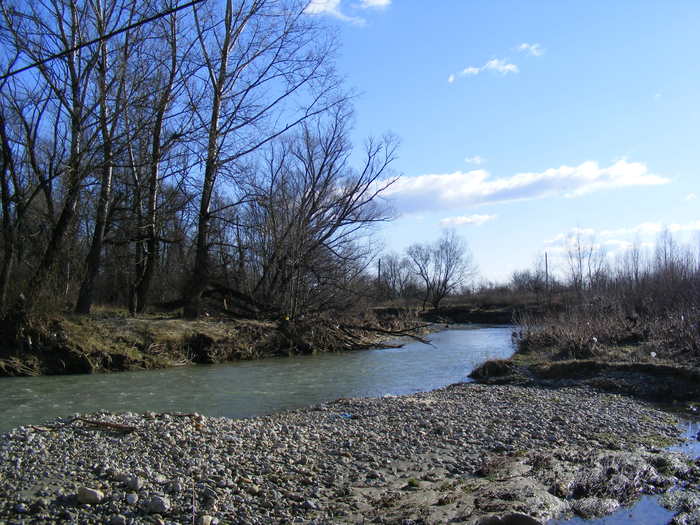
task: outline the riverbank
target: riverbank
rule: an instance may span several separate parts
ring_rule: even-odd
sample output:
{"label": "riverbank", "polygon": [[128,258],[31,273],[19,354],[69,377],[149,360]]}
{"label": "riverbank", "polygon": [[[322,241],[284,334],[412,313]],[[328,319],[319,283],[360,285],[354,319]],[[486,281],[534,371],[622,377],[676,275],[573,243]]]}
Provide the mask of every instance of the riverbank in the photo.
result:
{"label": "riverbank", "polygon": [[[444,523],[454,521],[482,524],[487,516],[526,515],[539,522],[561,515],[592,516],[607,513],[644,493],[657,493],[680,483],[697,488],[700,478],[700,462],[663,450],[677,439],[678,428],[672,415],[629,397],[596,391],[588,387],[545,388],[532,386],[460,384],[427,393],[376,399],[343,399],[309,408],[254,419],[236,420],[188,415],[148,414],[95,414],[55,421],[42,427],[23,427],[1,437],[0,444],[0,519],[10,523],[173,523],[363,523]],[[699,511],[697,490],[674,491],[679,523]],[[522,517],[518,523],[537,523]]]}
{"label": "riverbank", "polygon": [[12,327],[11,334],[0,334],[0,376],[28,376],[95,373],[166,368],[195,364],[211,364],[271,357],[365,349],[373,347],[390,338],[402,335],[418,336],[431,328],[412,312],[400,312],[396,315],[377,317],[371,312],[350,316],[317,316],[313,318],[293,320],[263,320],[223,317],[206,317],[197,321],[184,320],[177,316],[151,314],[134,317],[114,311],[105,311],[90,315],[70,315],[30,318],[18,330]]}
{"label": "riverbank", "polygon": [[89,315],[70,314],[33,317],[24,321],[19,331],[11,322],[0,322],[0,376],[27,376],[77,374],[159,369],[195,364],[212,364],[272,357],[366,349],[376,347],[400,336],[418,337],[453,324],[477,324],[506,325],[512,322],[514,313],[513,306],[478,306],[466,304],[448,306],[424,311],[417,308],[380,307],[344,315],[321,315],[293,320],[283,319],[251,319],[226,316],[209,316],[196,320],[184,320],[178,315],[154,313],[131,316],[124,311],[103,309]]}

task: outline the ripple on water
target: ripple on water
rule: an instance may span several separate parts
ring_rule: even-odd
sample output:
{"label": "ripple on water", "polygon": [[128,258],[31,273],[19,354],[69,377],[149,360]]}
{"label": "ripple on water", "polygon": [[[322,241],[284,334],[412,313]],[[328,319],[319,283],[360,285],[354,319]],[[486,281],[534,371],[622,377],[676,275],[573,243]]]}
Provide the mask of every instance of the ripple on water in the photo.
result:
{"label": "ripple on water", "polygon": [[[436,389],[453,383],[466,380],[469,373],[487,359],[509,357],[514,352],[509,327],[472,326],[430,334],[431,347],[412,341],[400,349],[382,349],[343,353],[268,359],[257,361],[102,375],[2,378],[0,382],[0,433],[20,425],[38,424],[56,417],[64,417],[76,412],[91,413],[99,407],[109,411],[160,412],[174,410],[237,418],[248,417],[325,402],[341,397],[377,397],[387,393],[402,394]],[[28,404],[28,408],[18,409],[19,403]],[[32,389],[32,395],[21,390]]]}

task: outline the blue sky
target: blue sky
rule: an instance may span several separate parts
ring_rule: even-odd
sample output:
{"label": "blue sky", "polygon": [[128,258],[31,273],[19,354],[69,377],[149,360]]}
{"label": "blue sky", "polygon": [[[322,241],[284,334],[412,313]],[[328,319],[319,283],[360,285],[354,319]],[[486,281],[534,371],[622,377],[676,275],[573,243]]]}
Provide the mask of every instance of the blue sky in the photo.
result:
{"label": "blue sky", "polygon": [[695,0],[527,1],[313,0],[308,11],[338,27],[341,46],[338,69],[357,90],[355,140],[391,131],[402,140],[395,168],[401,176],[388,195],[400,217],[379,232],[388,250],[400,251],[413,242],[430,241],[449,225],[468,241],[483,278],[504,281],[514,270],[528,268],[545,249],[554,260],[563,253],[567,235],[579,229],[605,247],[612,258],[636,239],[650,244],[663,226],[670,228],[682,242],[697,239],[700,223],[700,3]]}

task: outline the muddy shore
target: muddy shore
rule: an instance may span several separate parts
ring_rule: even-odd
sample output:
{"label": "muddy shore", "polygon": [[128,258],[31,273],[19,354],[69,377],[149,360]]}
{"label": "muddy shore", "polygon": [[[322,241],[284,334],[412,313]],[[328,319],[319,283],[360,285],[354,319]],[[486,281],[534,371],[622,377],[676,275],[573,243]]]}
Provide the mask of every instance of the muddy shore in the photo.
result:
{"label": "muddy shore", "polygon": [[458,384],[432,392],[375,399],[345,399],[266,417],[242,420],[168,414],[92,414],[14,430],[0,438],[0,523],[212,524],[315,523],[544,523],[548,518],[575,515],[590,517],[608,513],[645,493],[657,493],[681,486],[667,503],[677,514],[676,523],[695,523],[700,513],[700,462],[664,450],[679,438],[675,417],[645,402],[583,386],[548,387]]}

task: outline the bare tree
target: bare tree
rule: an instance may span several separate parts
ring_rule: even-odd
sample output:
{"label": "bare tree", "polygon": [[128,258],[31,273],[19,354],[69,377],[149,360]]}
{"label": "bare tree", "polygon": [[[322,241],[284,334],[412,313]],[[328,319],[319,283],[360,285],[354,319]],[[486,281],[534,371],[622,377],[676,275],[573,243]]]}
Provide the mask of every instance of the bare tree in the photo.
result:
{"label": "bare tree", "polygon": [[[27,4],[6,0],[0,3],[2,14],[2,40],[17,56],[19,62],[40,62],[36,69],[23,73],[22,80],[26,90],[47,87],[52,101],[49,109],[54,113],[54,135],[52,139],[55,144],[62,142],[68,145],[67,151],[61,146],[57,146],[62,155],[57,169],[63,195],[60,213],[53,224],[42,255],[26,287],[26,308],[31,309],[43,288],[63,246],[64,239],[75,217],[76,207],[87,171],[86,158],[95,138],[90,129],[90,120],[94,115],[94,106],[90,99],[90,88],[98,58],[98,51],[87,47],[75,49],[77,43],[88,40],[90,9],[88,3],[68,2],[61,0],[41,0]],[[73,48],[50,63],[41,63],[44,58]]]}
{"label": "bare tree", "polygon": [[135,35],[131,31],[109,39],[104,37],[120,26],[130,24],[136,15],[134,3],[119,3],[103,0],[94,0],[89,2],[91,19],[94,25],[94,32],[101,40],[97,45],[96,67],[94,76],[96,99],[96,117],[100,147],[98,170],[99,193],[96,206],[93,232],[89,250],[86,259],[86,271],[80,287],[75,312],[85,314],[89,313],[94,299],[95,280],[101,267],[103,246],[112,196],[115,157],[119,152],[120,144],[118,135],[124,128],[124,117],[131,83],[139,81],[127,75],[128,64],[132,60]]}
{"label": "bare tree", "polygon": [[264,170],[248,193],[256,196],[246,207],[246,226],[249,232],[248,247],[252,269],[251,295],[260,303],[269,304],[291,316],[338,306],[338,296],[348,296],[348,284],[361,276],[371,258],[371,253],[362,239],[374,224],[388,220],[387,210],[379,202],[380,194],[395,180],[389,176],[389,168],[395,157],[397,142],[391,137],[367,142],[362,166],[354,170],[349,163],[351,149],[347,134],[349,112],[341,106],[324,118],[315,119],[303,124],[299,133],[270,145]]}
{"label": "bare tree", "polygon": [[423,307],[428,302],[436,309],[442,300],[461,286],[466,280],[476,274],[476,267],[465,243],[453,230],[445,230],[439,240],[432,244],[413,244],[407,250],[407,255],[411,262],[415,275],[422,281],[425,288]]}
{"label": "bare tree", "polygon": [[[335,92],[337,85],[331,66],[333,44],[319,29],[315,20],[303,13],[307,4],[294,0],[223,0],[223,17],[207,16],[202,7],[195,10],[195,24],[202,57],[201,77],[192,92],[192,104],[203,131],[201,151],[201,178],[194,265],[184,293],[186,318],[199,315],[201,297],[210,279],[210,227],[216,211],[210,208],[218,179],[224,174],[236,186],[241,186],[236,169],[242,158],[314,115],[320,114],[337,103]],[[245,196],[239,196],[230,205],[245,201]]]}
{"label": "bare tree", "polygon": [[391,253],[381,257],[381,268],[380,283],[384,288],[390,299],[407,298],[416,287],[414,276],[411,269],[411,262],[407,257],[403,257],[396,253]]}
{"label": "bare tree", "polygon": [[[153,37],[136,49],[138,67],[142,67],[147,73],[146,81],[137,86],[145,103],[132,107],[126,115],[128,132],[133,131],[133,135],[127,137],[127,152],[130,177],[133,189],[132,206],[132,218],[135,230],[130,235],[134,243],[134,277],[130,287],[129,309],[132,313],[141,312],[146,306],[159,260],[160,248],[164,238],[159,231],[159,203],[167,208],[161,197],[161,188],[165,180],[186,168],[188,159],[182,157],[187,148],[182,145],[191,136],[193,112],[188,111],[183,97],[190,75],[190,66],[193,41],[183,33],[182,27],[188,20],[181,15],[172,14],[154,22],[148,30]],[[166,0],[158,7],[173,8],[175,4],[174,0]],[[142,122],[141,126],[132,124],[131,121]]]}

